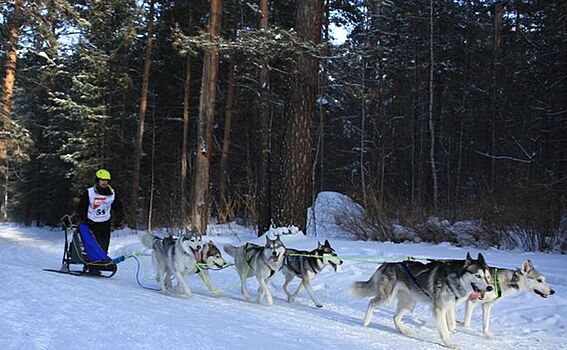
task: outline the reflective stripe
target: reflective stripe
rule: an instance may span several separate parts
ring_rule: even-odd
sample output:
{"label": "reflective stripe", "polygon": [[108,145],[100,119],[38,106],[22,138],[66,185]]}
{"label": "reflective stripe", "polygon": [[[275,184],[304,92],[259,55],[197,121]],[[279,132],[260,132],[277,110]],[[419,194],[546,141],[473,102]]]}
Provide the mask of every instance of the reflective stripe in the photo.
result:
{"label": "reflective stripe", "polygon": [[114,200],[115,196],[114,190],[111,190],[113,194],[107,195],[103,195],[96,192],[94,187],[91,187],[88,189],[89,203],[87,214],[88,219],[97,222],[102,222],[110,220],[111,215],[110,214],[111,206]]}

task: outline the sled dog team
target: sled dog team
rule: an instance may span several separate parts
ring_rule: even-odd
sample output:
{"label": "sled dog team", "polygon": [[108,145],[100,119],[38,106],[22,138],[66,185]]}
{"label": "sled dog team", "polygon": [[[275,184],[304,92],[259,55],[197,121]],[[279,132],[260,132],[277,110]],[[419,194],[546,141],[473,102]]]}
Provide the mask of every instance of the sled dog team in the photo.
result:
{"label": "sled dog team", "polygon": [[[532,292],[544,299],[555,293],[546,282],[545,277],[535,269],[530,260],[525,260],[520,268],[513,270],[488,266],[481,253],[474,260],[468,253],[464,260],[430,260],[425,263],[414,261],[388,262],[381,265],[368,280],[355,282],[351,289],[352,294],[359,297],[371,297],[363,321],[364,326],[370,325],[375,307],[388,303],[395,297],[398,302],[394,317],[394,324],[398,331],[406,336],[411,333],[401,322],[404,315],[413,309],[417,303],[427,304],[431,307],[441,338],[445,346],[452,348],[458,347],[451,339],[449,332],[456,328],[455,308],[458,303],[466,302],[464,326],[470,328],[473,309],[476,303],[481,303],[483,310],[483,333],[490,337],[490,318],[492,306],[503,298],[522,292]],[[283,288],[289,302],[293,302],[304,287],[317,308],[322,307],[311,286],[310,281],[328,265],[336,271],[343,262],[327,240],[312,251],[306,251],[286,248],[278,235],[273,240],[266,235],[266,243],[262,246],[250,242],[238,247],[227,244],[223,246],[224,251],[234,259],[234,266],[240,277],[242,294],[247,301],[252,301],[245,280],[256,277],[259,285],[256,300],[259,304],[264,298],[269,306],[273,304],[273,298],[268,286],[280,269],[285,275]],[[198,231],[185,231],[178,237],[167,236],[160,238],[148,233],[141,236],[142,244],[152,250],[152,260],[159,279],[161,292],[166,294],[176,292],[191,298],[191,291],[185,280],[188,275],[197,273],[214,296],[221,297],[223,293],[212,284],[208,274],[208,268],[224,268],[227,263],[223,258],[219,249],[212,242],[204,243]],[[302,280],[293,294],[288,289],[288,284],[296,277]],[[172,283],[173,276],[177,282],[174,290]]]}

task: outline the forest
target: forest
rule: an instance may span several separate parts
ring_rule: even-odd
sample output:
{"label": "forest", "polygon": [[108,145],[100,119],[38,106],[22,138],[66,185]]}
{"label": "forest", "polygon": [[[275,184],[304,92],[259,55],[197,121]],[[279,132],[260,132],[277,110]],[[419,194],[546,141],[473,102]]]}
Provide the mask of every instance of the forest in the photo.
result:
{"label": "forest", "polygon": [[443,231],[426,224],[433,218],[450,221],[472,220],[481,238],[498,247],[506,240],[521,241],[529,250],[567,249],[567,2],[524,0],[495,1],[293,0],[0,0],[0,74],[2,78],[0,137],[0,219],[32,225],[56,225],[63,214],[74,211],[81,191],[93,183],[95,170],[103,167],[112,173],[112,185],[123,200],[129,227],[143,229],[190,226],[206,233],[207,223],[237,220],[256,227],[259,235],[272,226],[296,226],[305,232],[308,209],[323,190],[345,193],[366,208],[364,217],[350,223],[362,239],[395,240],[395,225],[414,227],[425,240],[440,241]]}

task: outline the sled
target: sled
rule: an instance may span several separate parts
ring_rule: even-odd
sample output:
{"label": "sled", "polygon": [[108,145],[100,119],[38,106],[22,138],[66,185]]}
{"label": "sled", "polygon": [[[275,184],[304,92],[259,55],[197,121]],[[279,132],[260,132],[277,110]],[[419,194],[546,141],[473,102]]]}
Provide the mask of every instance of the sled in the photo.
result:
{"label": "sled", "polygon": [[[59,270],[51,269],[43,269],[46,271],[62,273],[80,276],[84,275],[88,276],[110,278],[117,272],[117,267],[116,262],[107,255],[97,242],[88,226],[84,224],[76,224],[71,215],[64,215],[61,220],[64,230],[65,236],[64,249],[61,268]],[[71,265],[82,265],[82,270],[77,270],[71,269]],[[72,238],[69,243],[68,233],[72,233]]]}

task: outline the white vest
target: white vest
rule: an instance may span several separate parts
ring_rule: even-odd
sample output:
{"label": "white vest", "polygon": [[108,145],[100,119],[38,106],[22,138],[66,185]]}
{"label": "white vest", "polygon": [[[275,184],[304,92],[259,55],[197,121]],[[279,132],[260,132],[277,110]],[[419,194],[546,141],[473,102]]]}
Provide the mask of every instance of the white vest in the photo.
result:
{"label": "white vest", "polygon": [[110,212],[111,206],[115,198],[115,192],[111,188],[112,194],[108,195],[103,195],[96,192],[94,187],[88,188],[89,203],[87,215],[88,219],[94,222],[104,222],[110,220]]}

